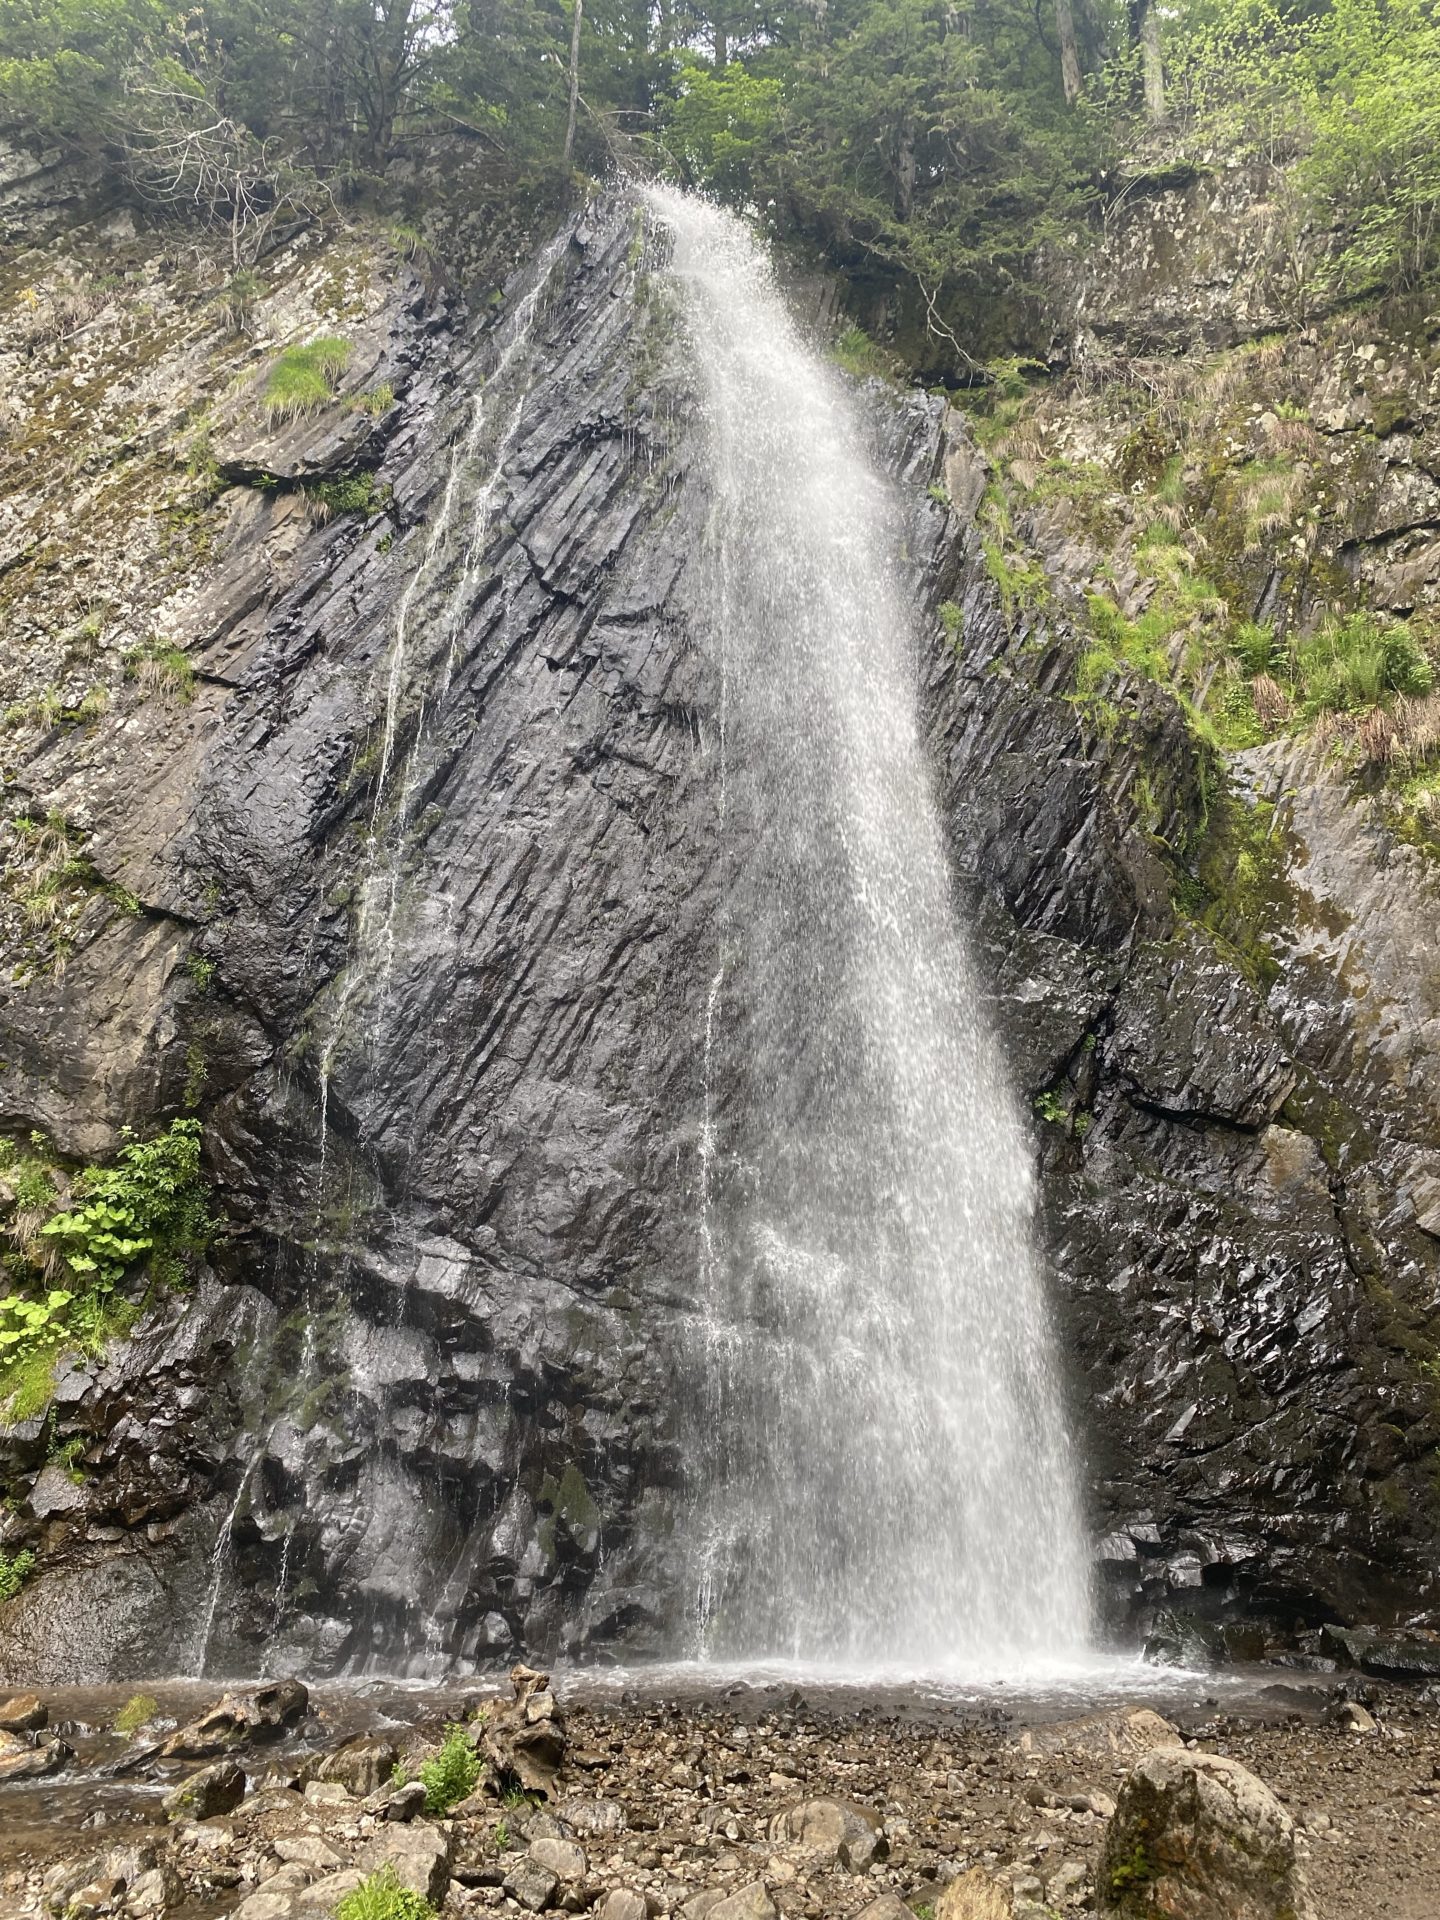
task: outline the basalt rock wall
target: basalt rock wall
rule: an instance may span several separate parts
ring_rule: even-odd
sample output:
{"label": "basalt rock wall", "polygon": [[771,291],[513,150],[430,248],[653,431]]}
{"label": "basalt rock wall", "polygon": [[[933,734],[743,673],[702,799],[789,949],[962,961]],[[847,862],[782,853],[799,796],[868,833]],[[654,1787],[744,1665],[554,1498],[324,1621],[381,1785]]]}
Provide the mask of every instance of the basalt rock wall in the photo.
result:
{"label": "basalt rock wall", "polygon": [[[66,1365],[52,1410],[5,1433],[6,1542],[33,1546],[40,1567],[0,1616],[0,1670],[17,1679],[302,1661],[316,1670],[684,1645],[669,1548],[684,1498],[674,1371],[694,1282],[705,1004],[718,903],[715,676],[694,639],[688,571],[707,527],[688,393],[657,238],[623,195],[603,201],[518,261],[494,304],[397,261],[300,243],[264,317],[275,336],[344,323],[355,343],[340,398],[389,389],[393,400],[272,429],[253,403],[265,356],[222,335],[143,235],[121,233],[170,330],[159,364],[117,323],[112,366],[74,366],[85,341],[32,348],[31,435],[62,381],[105,426],[78,483],[10,513],[9,548],[26,590],[6,603],[23,700],[70,661],[48,655],[74,566],[109,569],[118,608],[111,709],[89,724],[26,721],[9,748],[16,804],[74,823],[96,872],[140,904],[92,890],[70,903],[63,956],[13,909],[0,1118],[92,1159],[132,1126],[196,1110],[227,1226],[193,1292],[168,1297],[102,1359]],[[1319,754],[1258,749],[1221,783],[1172,700],[1152,689],[1124,742],[1097,731],[1073,696],[1077,641],[1061,597],[1041,615],[1004,603],[972,525],[985,463],[942,401],[866,389],[877,447],[911,501],[910,558],[929,637],[919,673],[963,912],[1036,1126],[1043,1213],[1109,1617],[1132,1633],[1167,1608],[1278,1644],[1299,1625],[1431,1615],[1437,1498],[1433,1315],[1440,1138],[1432,1047],[1440,988],[1425,950],[1435,885],[1419,853],[1394,846]],[[167,577],[122,562],[126,460],[144,466],[147,397],[158,423],[207,401],[212,490]],[[1215,860],[1254,858],[1250,801],[1267,800],[1265,936],[1246,953],[1186,909],[1166,847],[1211,833]],[[123,677],[121,656],[156,624],[194,668],[189,700]],[[314,485],[369,474],[368,511],[326,512]],[[450,488],[484,530],[478,549],[444,530]],[[142,417],[108,422],[101,373]],[[32,366],[69,350],[52,390]],[[56,524],[70,549],[39,566]]]}

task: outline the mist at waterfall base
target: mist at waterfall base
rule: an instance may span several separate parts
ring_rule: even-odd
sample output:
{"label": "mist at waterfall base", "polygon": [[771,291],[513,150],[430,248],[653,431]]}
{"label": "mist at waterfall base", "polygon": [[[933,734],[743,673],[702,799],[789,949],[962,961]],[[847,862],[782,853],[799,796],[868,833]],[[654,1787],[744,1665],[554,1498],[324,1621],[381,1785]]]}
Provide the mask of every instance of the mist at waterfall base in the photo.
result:
{"label": "mist at waterfall base", "polygon": [[716,803],[729,860],[708,1005],[699,1288],[690,1324],[690,1652],[722,1674],[1062,1674],[1094,1671],[1087,1572],[1072,1458],[1041,1275],[1029,1241],[1034,1182],[1019,1115],[957,923],[936,803],[918,734],[917,642],[903,572],[900,504],[865,454],[862,429],[840,377],[802,343],[761,250],[737,217],[662,188],[648,202],[673,242],[671,272],[696,385],[712,509],[694,594],[693,625],[721,680]]}

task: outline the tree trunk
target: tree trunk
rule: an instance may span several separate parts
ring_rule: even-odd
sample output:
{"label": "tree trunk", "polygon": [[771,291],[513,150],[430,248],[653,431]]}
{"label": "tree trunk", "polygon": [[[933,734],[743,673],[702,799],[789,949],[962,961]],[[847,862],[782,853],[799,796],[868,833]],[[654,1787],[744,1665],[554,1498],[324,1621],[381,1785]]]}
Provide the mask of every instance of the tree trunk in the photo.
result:
{"label": "tree trunk", "polygon": [[712,26],[714,66],[717,71],[724,68],[728,63],[728,35],[725,14],[717,6],[712,15]]}
{"label": "tree trunk", "polygon": [[899,220],[908,221],[911,215],[917,168],[913,126],[907,121],[900,130],[897,145],[897,176],[896,213]]}
{"label": "tree trunk", "polygon": [[1082,76],[1071,0],[1056,0],[1055,11],[1056,27],[1060,50],[1063,91],[1066,103],[1073,106],[1079,100],[1082,90]]}
{"label": "tree trunk", "polygon": [[1141,50],[1145,109],[1148,120],[1153,124],[1161,123],[1165,116],[1165,101],[1163,68],[1158,10],[1154,0],[1144,0],[1141,10],[1138,35]]}
{"label": "tree trunk", "polygon": [[579,91],[579,59],[584,0],[572,0],[573,10],[569,65],[568,116],[562,163],[566,169],[571,167],[576,126]]}

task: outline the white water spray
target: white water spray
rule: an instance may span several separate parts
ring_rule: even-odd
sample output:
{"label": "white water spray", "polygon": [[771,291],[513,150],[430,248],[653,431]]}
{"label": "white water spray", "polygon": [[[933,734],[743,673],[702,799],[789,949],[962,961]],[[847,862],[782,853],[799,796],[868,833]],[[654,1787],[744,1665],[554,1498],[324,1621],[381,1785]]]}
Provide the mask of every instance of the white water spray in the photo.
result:
{"label": "white water spray", "polygon": [[[915,643],[901,570],[897,501],[868,462],[844,383],[801,343],[761,253],[738,219],[689,197],[657,189],[650,205],[674,237],[673,270],[704,410],[705,468],[714,503],[694,617],[723,674],[727,873],[716,997],[707,1009],[702,1294],[694,1344],[705,1410],[696,1434],[691,1584],[705,1656],[1014,1671],[1080,1652],[1089,1636],[1088,1587],[1072,1464],[1042,1278],[1030,1240],[1033,1184],[1025,1135],[957,924],[938,811],[918,733]],[[711,1111],[710,1051],[727,1093]]]}

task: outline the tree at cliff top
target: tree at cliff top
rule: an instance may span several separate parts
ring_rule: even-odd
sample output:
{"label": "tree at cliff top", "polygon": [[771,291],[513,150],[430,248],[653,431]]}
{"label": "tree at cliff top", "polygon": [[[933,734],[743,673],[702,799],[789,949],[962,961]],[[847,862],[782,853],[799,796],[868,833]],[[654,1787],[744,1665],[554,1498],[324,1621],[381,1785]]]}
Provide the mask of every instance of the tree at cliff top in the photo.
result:
{"label": "tree at cliff top", "polygon": [[442,128],[479,141],[509,178],[567,167],[665,169],[766,214],[778,231],[799,233],[953,360],[980,310],[1003,311],[1013,332],[1037,246],[1115,191],[1138,139],[1148,162],[1235,152],[1299,161],[1308,218],[1344,222],[1340,272],[1347,290],[1416,286],[1435,271],[1440,210],[1440,29],[1433,0],[1180,0],[1161,14],[1150,0],[592,0],[432,0],[216,0],[182,11],[163,0],[0,0],[0,116],[40,135],[117,156],[140,200],[230,225],[232,254],[254,256],[277,221],[315,211],[326,195],[378,188],[393,157]]}

